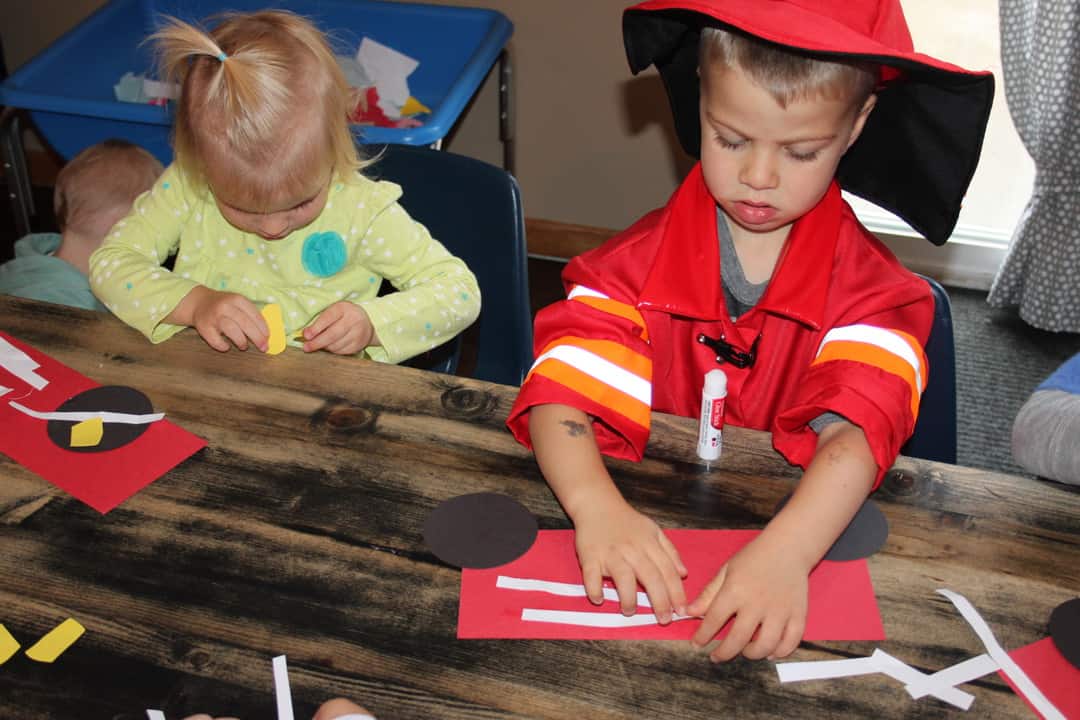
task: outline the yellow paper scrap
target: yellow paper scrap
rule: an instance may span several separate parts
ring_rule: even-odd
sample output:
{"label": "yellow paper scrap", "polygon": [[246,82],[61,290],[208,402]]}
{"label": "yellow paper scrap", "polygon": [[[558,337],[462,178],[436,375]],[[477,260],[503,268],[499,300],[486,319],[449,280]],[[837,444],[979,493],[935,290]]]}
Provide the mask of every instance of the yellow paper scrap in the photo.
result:
{"label": "yellow paper scrap", "polygon": [[274,355],[281,353],[286,348],[286,341],[282,311],[280,305],[275,303],[271,303],[266,305],[261,309],[261,313],[265,320],[269,328],[269,340],[267,353]]}
{"label": "yellow paper scrap", "polygon": [[401,116],[409,116],[423,113],[430,114],[431,110],[414,97],[410,96],[406,101],[401,110]]}
{"label": "yellow paper scrap", "polygon": [[0,624],[0,666],[13,656],[20,646],[18,642],[2,624]]}
{"label": "yellow paper scrap", "polygon": [[98,445],[101,441],[103,437],[104,423],[102,417],[96,417],[74,424],[71,428],[70,447],[93,447]]}
{"label": "yellow paper scrap", "polygon": [[53,662],[85,632],[85,628],[72,618],[68,618],[44,636],[36,643],[26,651],[26,655],[35,661],[47,663]]}

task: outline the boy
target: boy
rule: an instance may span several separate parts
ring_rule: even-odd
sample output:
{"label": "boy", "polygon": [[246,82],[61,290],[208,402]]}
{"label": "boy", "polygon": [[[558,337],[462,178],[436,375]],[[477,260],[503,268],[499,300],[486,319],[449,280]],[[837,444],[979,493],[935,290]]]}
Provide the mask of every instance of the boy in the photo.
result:
{"label": "boy", "polygon": [[[993,91],[992,75],[972,73],[913,52],[898,0],[711,0],[651,0],[624,14],[625,47],[635,72],[655,62],[667,86],[682,143],[701,159],[668,202],[607,244],[572,261],[563,273],[569,299],[544,310],[536,320],[537,358],[507,421],[518,440],[533,447],[541,470],[575,526],[578,555],[589,599],[600,603],[602,577],[613,579],[625,614],[634,612],[636,584],[641,582],[661,623],[673,612],[704,617],[693,642],[704,647],[730,618],[730,632],[711,653],[712,660],[787,656],[801,641],[807,609],[807,577],[887,470],[914,426],[927,373],[923,349],[935,312],[929,289],[860,225],[840,195],[840,184],[894,210],[936,243],[948,238],[976,163]],[[648,437],[650,410],[696,416],[705,372],[720,364],[728,376],[727,423],[772,431],[775,449],[806,470],[789,502],[754,540],[727,562],[698,598],[688,603],[681,582],[687,570],[658,526],[626,503],[603,466],[600,453],[640,460]]]}
{"label": "boy", "polygon": [[102,243],[110,228],[129,212],[135,197],[150,189],[163,170],[163,165],[147,151],[127,141],[113,139],[94,145],[78,153],[58,174],[54,191],[54,210],[60,233],[36,233],[22,238],[15,245],[15,258],[0,266],[0,293],[101,311],[106,309],[91,292],[88,279],[89,257]]}

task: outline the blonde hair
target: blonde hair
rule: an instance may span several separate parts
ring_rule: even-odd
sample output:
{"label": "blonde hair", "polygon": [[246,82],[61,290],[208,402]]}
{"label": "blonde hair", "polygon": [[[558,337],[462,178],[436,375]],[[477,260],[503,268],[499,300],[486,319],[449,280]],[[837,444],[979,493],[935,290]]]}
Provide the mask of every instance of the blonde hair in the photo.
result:
{"label": "blonde hair", "polygon": [[850,97],[854,107],[861,107],[878,86],[879,66],[866,62],[825,59],[767,43],[763,40],[714,27],[702,28],[699,54],[701,71],[717,67],[724,68],[736,66],[745,72],[751,80],[764,89],[783,107],[795,101],[812,97]]}
{"label": "blonde hair", "polygon": [[227,188],[232,200],[253,211],[267,211],[274,197],[311,191],[313,181],[331,168],[339,178],[348,181],[364,166],[348,124],[351,91],[325,36],[307,19],[283,9],[228,14],[209,32],[172,17],[150,39],[157,47],[163,77],[181,86],[174,124],[173,141],[176,165],[197,185],[209,187],[208,175]]}
{"label": "blonde hair", "polygon": [[120,209],[126,211],[138,196],[151,188],[163,169],[162,164],[146,150],[125,140],[111,139],[86,148],[79,153],[60,170],[54,186],[54,213],[60,230],[85,228],[92,225],[95,218],[107,212]]}

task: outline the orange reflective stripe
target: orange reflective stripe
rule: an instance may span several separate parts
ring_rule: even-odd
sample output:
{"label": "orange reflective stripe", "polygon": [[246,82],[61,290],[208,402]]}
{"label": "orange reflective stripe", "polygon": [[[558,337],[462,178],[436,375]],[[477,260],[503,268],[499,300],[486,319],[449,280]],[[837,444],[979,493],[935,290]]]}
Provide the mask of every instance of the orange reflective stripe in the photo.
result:
{"label": "orange reflective stripe", "polygon": [[550,358],[544,361],[530,373],[540,375],[560,384],[609,409],[625,417],[632,422],[648,430],[650,423],[650,406],[634,398],[557,359]]}
{"label": "orange reflective stripe", "polygon": [[870,365],[901,378],[908,384],[910,391],[912,419],[917,418],[920,399],[920,390],[916,385],[915,369],[906,361],[894,354],[872,344],[849,341],[833,341],[826,344],[818,356],[811,364],[812,366],[835,360],[846,360]]}
{"label": "orange reflective stripe", "polygon": [[586,350],[646,380],[651,381],[652,362],[650,358],[634,351],[615,341],[596,339],[589,339],[573,336],[563,336],[549,343],[539,355],[543,355],[557,345],[572,345]]}
{"label": "orange reflective stripe", "polygon": [[603,312],[624,318],[641,328],[641,338],[648,343],[648,334],[643,317],[633,306],[608,298],[603,298],[587,295],[579,295],[572,298],[573,301],[582,303]]}

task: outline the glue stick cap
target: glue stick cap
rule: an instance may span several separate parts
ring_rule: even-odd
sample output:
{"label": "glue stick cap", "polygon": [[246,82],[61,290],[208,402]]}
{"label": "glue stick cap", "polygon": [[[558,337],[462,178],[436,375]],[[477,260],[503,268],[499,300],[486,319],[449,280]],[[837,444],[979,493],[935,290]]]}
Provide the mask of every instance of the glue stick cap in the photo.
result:
{"label": "glue stick cap", "polygon": [[705,374],[704,385],[703,389],[705,394],[716,397],[726,395],[727,389],[727,382],[726,375],[722,369],[713,369]]}

